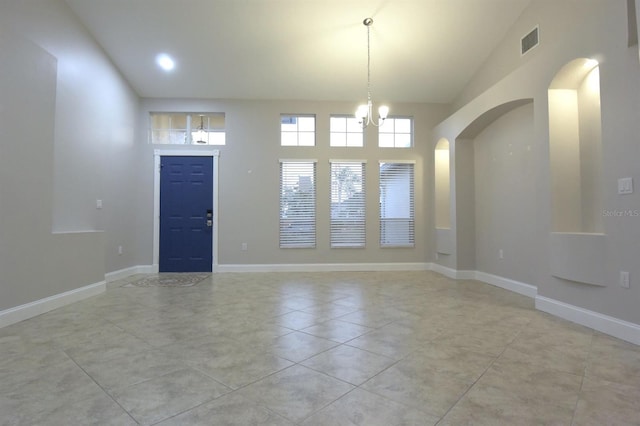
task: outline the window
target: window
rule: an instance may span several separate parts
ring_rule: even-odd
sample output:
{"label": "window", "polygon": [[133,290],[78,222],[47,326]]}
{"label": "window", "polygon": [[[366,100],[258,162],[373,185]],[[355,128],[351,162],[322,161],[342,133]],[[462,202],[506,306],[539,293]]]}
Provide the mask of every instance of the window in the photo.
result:
{"label": "window", "polygon": [[226,145],[225,122],[225,113],[150,113],[150,135],[151,143],[156,144],[189,145],[189,144],[208,145]]}
{"label": "window", "polygon": [[412,130],[413,130],[413,118],[397,118],[387,118],[379,128],[379,147],[386,148],[410,148],[413,144]]}
{"label": "window", "polygon": [[314,248],[316,244],[316,195],[316,163],[313,159],[309,161],[299,160],[281,160],[280,165],[280,248]]}
{"label": "window", "polygon": [[281,146],[315,146],[315,116],[309,115],[281,115]]}
{"label": "window", "polygon": [[365,241],[365,163],[361,161],[331,161],[330,165],[331,173],[331,189],[330,242],[332,248],[349,247],[365,247]]}
{"label": "window", "polygon": [[413,247],[415,243],[414,228],[414,164],[407,162],[380,162],[379,166],[380,216],[380,247]]}
{"label": "window", "polygon": [[192,143],[196,144],[219,145],[225,145],[226,141],[225,130],[225,119],[224,114],[199,114],[197,115],[192,115],[191,129]]}
{"label": "window", "polygon": [[330,147],[363,147],[364,143],[363,128],[356,118],[351,116],[330,116]]}

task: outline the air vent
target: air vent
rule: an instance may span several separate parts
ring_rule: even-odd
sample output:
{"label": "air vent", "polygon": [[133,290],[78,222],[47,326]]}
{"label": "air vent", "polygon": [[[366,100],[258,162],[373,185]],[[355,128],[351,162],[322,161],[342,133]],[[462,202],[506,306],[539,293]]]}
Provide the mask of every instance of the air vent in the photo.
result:
{"label": "air vent", "polygon": [[539,44],[539,27],[537,26],[521,39],[521,55],[525,54]]}

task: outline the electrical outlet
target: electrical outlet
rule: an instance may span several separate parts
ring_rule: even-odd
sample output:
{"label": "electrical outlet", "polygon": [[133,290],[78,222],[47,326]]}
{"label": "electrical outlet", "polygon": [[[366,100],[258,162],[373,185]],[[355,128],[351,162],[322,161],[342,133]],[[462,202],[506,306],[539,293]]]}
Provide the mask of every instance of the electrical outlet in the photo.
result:
{"label": "electrical outlet", "polygon": [[248,244],[245,242],[244,241],[241,245],[241,250],[243,251],[247,251],[248,249]]}
{"label": "electrical outlet", "polygon": [[96,209],[102,209],[103,207],[103,203],[101,199],[97,199],[96,202]]}
{"label": "electrical outlet", "polygon": [[498,254],[498,258],[500,259],[504,259],[504,254],[503,249],[499,249]]}
{"label": "electrical outlet", "polygon": [[629,272],[625,271],[620,271],[620,285],[624,288],[630,288],[630,281]]}
{"label": "electrical outlet", "polygon": [[123,248],[122,246],[118,246],[118,255],[122,255],[123,253]]}

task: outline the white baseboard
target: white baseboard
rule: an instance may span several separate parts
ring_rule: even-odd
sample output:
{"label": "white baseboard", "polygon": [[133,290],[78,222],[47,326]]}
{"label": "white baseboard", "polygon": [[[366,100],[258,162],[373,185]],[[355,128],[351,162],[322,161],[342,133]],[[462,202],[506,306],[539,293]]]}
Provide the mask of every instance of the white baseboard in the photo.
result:
{"label": "white baseboard", "polygon": [[457,279],[457,271],[451,268],[435,263],[434,263],[432,264],[431,265],[431,270],[435,272],[439,273],[449,278],[453,279]]}
{"label": "white baseboard", "polygon": [[334,264],[236,264],[218,265],[215,272],[328,272],[335,271],[350,272],[373,271],[406,271],[431,270],[431,264],[427,263],[338,263]]}
{"label": "white baseboard", "polygon": [[31,318],[50,311],[104,292],[107,284],[103,281],[98,283],[93,284],[58,294],[22,305],[0,311],[0,328]]}
{"label": "white baseboard", "polygon": [[436,263],[432,263],[431,266],[431,270],[438,273],[444,275],[449,278],[458,280],[465,279],[476,279],[476,271],[458,270],[453,269]]}
{"label": "white baseboard", "polygon": [[535,304],[536,309],[573,322],[629,342],[640,345],[640,325],[632,323],[552,299],[537,295],[537,287],[532,285],[479,271],[459,271],[436,264],[433,264],[432,270],[454,279],[474,279],[536,299]]}
{"label": "white baseboard", "polygon": [[535,300],[535,305],[536,309],[579,324],[632,343],[640,346],[640,325],[621,320],[617,318],[609,316],[541,296],[537,296]]}
{"label": "white baseboard", "polygon": [[105,274],[105,281],[108,283],[122,279],[127,278],[127,277],[142,272],[138,272],[140,267],[136,266],[131,267],[111,272]]}
{"label": "white baseboard", "polygon": [[513,292],[532,298],[536,298],[537,294],[537,287],[529,284],[506,278],[494,275],[479,271],[475,271],[475,279]]}
{"label": "white baseboard", "polygon": [[[431,270],[453,279],[474,279],[511,291],[534,298],[536,309],[585,326],[640,346],[640,325],[632,323],[552,299],[537,295],[537,288],[533,285],[478,271],[459,271],[434,263],[419,263],[412,263],[295,264],[217,265],[215,272],[319,272],[342,271],[346,272],[373,271],[414,271]],[[108,283],[136,274],[145,273],[157,273],[157,265],[139,265],[106,274],[104,281],[52,296],[5,310],[0,312],[0,328],[19,322],[104,292]]]}

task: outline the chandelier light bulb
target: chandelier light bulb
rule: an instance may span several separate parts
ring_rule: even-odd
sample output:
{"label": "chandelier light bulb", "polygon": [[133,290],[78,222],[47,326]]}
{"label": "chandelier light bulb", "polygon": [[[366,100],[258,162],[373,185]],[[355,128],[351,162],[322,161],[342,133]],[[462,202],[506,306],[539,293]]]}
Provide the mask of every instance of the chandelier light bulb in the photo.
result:
{"label": "chandelier light bulb", "polygon": [[363,104],[359,106],[358,107],[356,111],[356,118],[360,119],[358,120],[366,121],[366,119],[368,115],[368,106]]}
{"label": "chandelier light bulb", "polygon": [[385,120],[387,118],[389,111],[389,107],[384,105],[383,105],[379,107],[379,117],[381,120]]}

